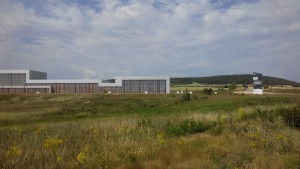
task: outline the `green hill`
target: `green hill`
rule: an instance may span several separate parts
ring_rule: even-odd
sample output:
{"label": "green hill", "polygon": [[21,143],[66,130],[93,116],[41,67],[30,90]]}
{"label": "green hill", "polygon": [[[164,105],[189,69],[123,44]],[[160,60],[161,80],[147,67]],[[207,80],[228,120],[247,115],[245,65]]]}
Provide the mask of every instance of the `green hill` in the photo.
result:
{"label": "green hill", "polygon": [[[232,83],[239,84],[249,84],[253,83],[253,78],[252,74],[243,74],[239,75],[224,75],[205,77],[188,77],[176,78],[172,78],[170,79],[171,85],[191,84],[194,82],[208,84],[234,84]],[[282,78],[266,76],[263,76],[263,81],[264,85],[290,85],[295,86],[299,85],[299,83],[288,80]]]}

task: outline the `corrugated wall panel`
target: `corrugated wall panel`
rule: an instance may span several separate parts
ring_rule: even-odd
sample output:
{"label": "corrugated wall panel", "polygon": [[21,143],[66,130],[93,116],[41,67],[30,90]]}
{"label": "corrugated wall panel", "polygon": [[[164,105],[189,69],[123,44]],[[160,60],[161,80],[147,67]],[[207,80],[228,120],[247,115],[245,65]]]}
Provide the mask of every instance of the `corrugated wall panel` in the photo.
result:
{"label": "corrugated wall panel", "polygon": [[27,88],[23,87],[25,88],[21,87],[23,88],[0,88],[0,94],[24,94],[28,93],[27,94],[44,93],[44,94],[49,93],[49,89],[47,88]]}
{"label": "corrugated wall panel", "polygon": [[52,86],[52,93],[71,93],[69,94],[76,93],[96,93],[99,91],[97,90],[98,84],[96,83],[56,83],[54,84],[48,84],[48,86]]}
{"label": "corrugated wall panel", "polygon": [[24,86],[26,83],[26,74],[20,73],[21,74],[15,73],[8,74],[6,73],[4,74],[0,74],[0,85],[3,86]]}
{"label": "corrugated wall panel", "polygon": [[122,83],[123,93],[142,93],[146,92],[151,93],[166,93],[166,80],[123,80]]}
{"label": "corrugated wall panel", "polygon": [[160,80],[160,93],[166,93],[166,81],[164,80]]}

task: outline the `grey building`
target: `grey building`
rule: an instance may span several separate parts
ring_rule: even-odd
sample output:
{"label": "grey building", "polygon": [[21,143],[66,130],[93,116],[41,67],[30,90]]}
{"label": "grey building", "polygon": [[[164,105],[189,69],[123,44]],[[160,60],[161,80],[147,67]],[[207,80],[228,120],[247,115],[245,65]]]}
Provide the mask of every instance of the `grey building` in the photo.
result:
{"label": "grey building", "polygon": [[151,93],[155,94],[166,93],[170,93],[170,78],[163,76],[118,76],[113,80],[108,81],[96,80],[47,80],[47,73],[43,72],[36,71],[30,70],[0,70],[0,94],[11,93],[77,93],[140,93]]}

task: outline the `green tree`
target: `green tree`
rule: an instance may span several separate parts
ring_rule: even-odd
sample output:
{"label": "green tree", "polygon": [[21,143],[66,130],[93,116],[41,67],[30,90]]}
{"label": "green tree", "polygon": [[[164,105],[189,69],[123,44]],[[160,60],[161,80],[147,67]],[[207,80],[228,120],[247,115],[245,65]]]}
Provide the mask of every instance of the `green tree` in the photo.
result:
{"label": "green tree", "polygon": [[230,84],[228,87],[230,91],[234,91],[237,87],[237,85],[233,83],[234,84]]}
{"label": "green tree", "polygon": [[212,95],[213,91],[210,87],[210,89],[204,88],[203,93],[207,95]]}

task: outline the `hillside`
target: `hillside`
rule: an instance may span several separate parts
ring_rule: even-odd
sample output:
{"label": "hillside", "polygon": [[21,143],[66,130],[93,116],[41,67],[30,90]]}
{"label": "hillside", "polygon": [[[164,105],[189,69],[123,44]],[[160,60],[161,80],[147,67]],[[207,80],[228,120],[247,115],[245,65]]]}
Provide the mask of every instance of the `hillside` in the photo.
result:
{"label": "hillside", "polygon": [[[234,84],[232,83],[239,84],[249,84],[253,83],[252,76],[252,74],[243,74],[239,75],[224,75],[205,77],[190,77],[176,78],[172,78],[170,79],[171,83],[171,85],[186,84],[191,84],[194,82],[208,84]],[[264,85],[290,85],[295,86],[300,84],[298,83],[280,78],[267,76],[263,76],[263,79]]]}

